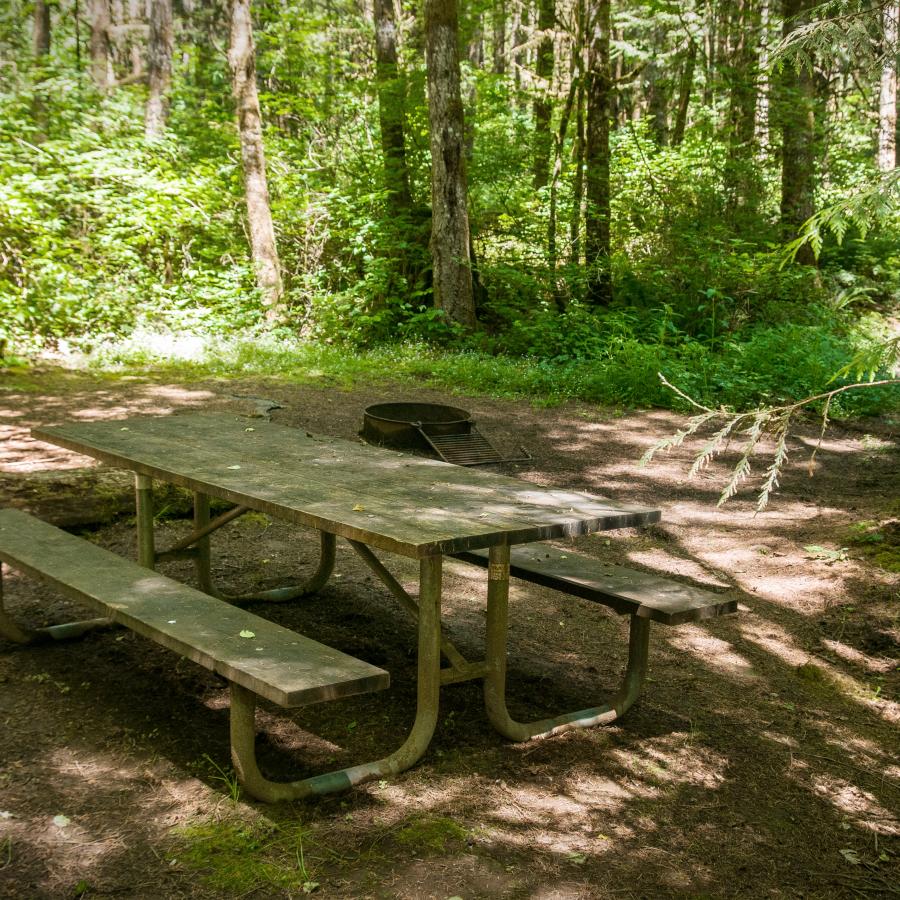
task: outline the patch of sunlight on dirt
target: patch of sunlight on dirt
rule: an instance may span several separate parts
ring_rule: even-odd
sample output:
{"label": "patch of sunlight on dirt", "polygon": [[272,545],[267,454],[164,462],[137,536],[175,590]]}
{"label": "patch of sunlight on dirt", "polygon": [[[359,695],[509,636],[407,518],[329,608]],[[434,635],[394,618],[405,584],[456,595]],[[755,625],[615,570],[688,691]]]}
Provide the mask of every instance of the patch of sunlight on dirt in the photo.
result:
{"label": "patch of sunlight on dirt", "polygon": [[737,652],[729,642],[712,636],[696,625],[681,625],[668,641],[672,646],[692,654],[704,665],[716,671],[745,682],[759,682],[762,678],[754,670],[752,663]]}
{"label": "patch of sunlight on dirt", "polygon": [[760,732],[762,736],[774,742],[782,745],[794,750],[799,750],[800,746],[799,742],[793,737],[775,732],[765,730]]}
{"label": "patch of sunlight on dirt", "polygon": [[746,640],[760,647],[789,665],[794,667],[803,665],[809,662],[811,658],[809,654],[795,646],[792,638],[784,628],[768,620],[759,618],[748,612],[742,617],[738,624],[739,631]]}
{"label": "patch of sunlight on dirt", "polygon": [[898,660],[893,658],[878,658],[870,656],[844,643],[826,638],[822,638],[820,643],[834,654],[847,662],[857,665],[873,673],[887,673],[893,670],[898,664]]}
{"label": "patch of sunlight on dirt", "polygon": [[895,814],[883,807],[872,793],[845,779],[828,774],[817,774],[807,771],[805,764],[794,762],[795,776],[800,775],[799,780],[812,790],[819,798],[833,806],[848,819],[860,826],[884,835],[900,835],[900,821]]}
{"label": "patch of sunlight on dirt", "polygon": [[672,554],[663,549],[654,549],[646,551],[633,552],[628,554],[629,560],[652,569],[689,578],[705,587],[720,588],[727,588],[731,586],[712,575],[702,564],[692,559],[686,559]]}
{"label": "patch of sunlight on dirt", "polygon": [[743,637],[795,669],[797,675],[813,691],[817,686],[826,689],[832,686],[849,699],[867,706],[888,721],[897,721],[900,717],[900,704],[878,697],[868,686],[817,656],[813,656],[796,646],[792,637],[784,628],[769,621],[760,619],[748,612],[741,619],[739,629]]}
{"label": "patch of sunlight on dirt", "polygon": [[690,736],[682,733],[674,733],[645,744],[640,751],[613,750],[612,755],[616,757],[624,768],[632,772],[635,777],[643,779],[650,778],[657,785],[664,788],[673,785],[689,785],[715,791],[723,784],[728,763],[727,758],[707,748],[690,744]]}

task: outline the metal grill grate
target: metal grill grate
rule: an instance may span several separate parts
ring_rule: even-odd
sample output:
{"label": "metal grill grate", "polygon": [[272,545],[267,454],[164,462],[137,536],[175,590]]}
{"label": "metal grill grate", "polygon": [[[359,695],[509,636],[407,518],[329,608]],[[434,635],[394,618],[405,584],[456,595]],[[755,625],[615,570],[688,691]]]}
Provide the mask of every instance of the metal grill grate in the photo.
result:
{"label": "metal grill grate", "polygon": [[422,432],[430,445],[442,459],[455,464],[465,466],[478,465],[502,462],[503,460],[499,453],[473,425],[468,433],[458,434],[428,434],[427,428],[423,428]]}

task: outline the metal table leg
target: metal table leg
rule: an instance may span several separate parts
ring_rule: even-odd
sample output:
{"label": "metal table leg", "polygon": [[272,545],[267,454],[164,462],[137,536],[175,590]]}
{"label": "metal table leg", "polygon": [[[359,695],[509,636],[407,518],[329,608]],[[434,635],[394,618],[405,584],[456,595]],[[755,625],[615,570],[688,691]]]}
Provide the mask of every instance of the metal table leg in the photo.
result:
{"label": "metal table leg", "polygon": [[[154,562],[175,559],[193,559],[199,588],[206,593],[235,604],[257,601],[272,602],[284,602],[317,592],[327,583],[334,569],[336,554],[336,535],[320,531],[320,555],[316,570],[307,580],[300,584],[241,595],[230,595],[218,589],[212,579],[210,537],[212,533],[250,510],[246,507],[238,506],[212,520],[210,516],[210,497],[203,493],[194,491],[194,529],[192,534],[181,540],[168,550],[156,553],[152,544],[152,511],[143,514],[145,523],[149,518],[149,526],[142,523],[140,508],[146,508],[152,501],[147,493],[143,495],[139,492],[139,512],[138,516],[139,546],[149,559],[151,551]],[[150,530],[151,538],[142,537],[142,528]]]}
{"label": "metal table leg", "polygon": [[504,736],[514,741],[524,741],[536,737],[543,737],[569,730],[610,723],[627,711],[639,696],[647,670],[650,620],[632,616],[629,643],[629,657],[622,685],[606,704],[528,723],[521,723],[511,719],[505,700],[507,657],[509,570],[509,546],[491,547],[488,574],[487,627],[486,643],[487,671],[484,682],[484,696],[488,717],[496,729]]}
{"label": "metal table leg", "polygon": [[255,695],[234,683],[231,687],[231,736],[232,760],[239,779],[248,794],[265,802],[293,800],[340,791],[356,784],[399,773],[411,767],[423,756],[434,732],[438,716],[440,677],[440,617],[442,558],[438,556],[420,560],[420,590],[418,620],[417,707],[414,724],[406,740],[396,751],[379,760],[292,782],[281,783],[268,780],[259,771],[255,754]]}

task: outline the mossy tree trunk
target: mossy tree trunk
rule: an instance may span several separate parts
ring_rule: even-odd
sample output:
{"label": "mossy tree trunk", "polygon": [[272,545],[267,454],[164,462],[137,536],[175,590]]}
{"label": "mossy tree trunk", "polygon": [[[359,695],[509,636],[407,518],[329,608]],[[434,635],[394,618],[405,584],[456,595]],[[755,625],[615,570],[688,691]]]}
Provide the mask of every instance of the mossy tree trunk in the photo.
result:
{"label": "mossy tree trunk", "polygon": [[456,0],[426,0],[427,79],[432,167],[432,224],[431,247],[435,306],[443,311],[449,321],[469,329],[475,326],[475,312],[472,273],[470,265],[470,245],[467,183],[465,161],[465,128],[460,79],[458,10]]}
{"label": "mossy tree trunk", "polygon": [[585,156],[586,186],[585,243],[586,265],[588,270],[587,297],[589,304],[597,306],[608,305],[614,296],[610,264],[611,260],[611,241],[610,226],[611,206],[610,183],[610,128],[612,83],[610,65],[610,36],[611,0],[592,0],[587,6],[587,25],[588,57],[586,98],[587,120]]}
{"label": "mossy tree trunk", "polygon": [[232,0],[231,15],[231,36],[228,57],[233,79],[233,95],[235,100],[240,141],[251,255],[255,267],[257,284],[266,307],[266,318],[271,324],[283,318],[283,284],[269,196],[259,100],[256,79],[255,51],[252,29],[250,0]]}
{"label": "mossy tree trunk", "polygon": [[398,64],[397,33],[393,0],[374,0],[373,11],[375,30],[376,70],[376,84],[379,106],[379,117],[386,189],[390,192],[389,203],[395,212],[408,215],[411,207],[410,183],[406,154],[405,123],[406,95],[405,80]]}
{"label": "mossy tree trunk", "polygon": [[[782,141],[781,219],[786,240],[795,237],[798,230],[814,213],[816,126],[816,95],[814,73],[798,63],[785,65],[780,74],[778,89],[778,118]],[[783,34],[785,38],[808,21],[811,0],[782,0]],[[800,249],[797,256],[799,262],[811,265],[816,262],[808,241]]]}

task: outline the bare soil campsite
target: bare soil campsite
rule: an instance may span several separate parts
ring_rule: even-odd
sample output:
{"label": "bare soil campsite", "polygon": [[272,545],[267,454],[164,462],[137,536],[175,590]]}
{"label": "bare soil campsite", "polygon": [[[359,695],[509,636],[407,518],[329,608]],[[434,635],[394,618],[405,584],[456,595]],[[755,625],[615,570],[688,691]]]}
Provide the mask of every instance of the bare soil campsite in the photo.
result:
{"label": "bare soil campsite", "polygon": [[[30,428],[54,423],[213,412],[246,417],[248,429],[261,416],[308,432],[356,441],[366,405],[393,399],[427,400],[466,408],[496,447],[511,456],[524,444],[534,457],[502,470],[536,486],[573,490],[663,509],[659,525],[603,532],[554,545],[707,588],[737,602],[737,614],[651,632],[650,676],[638,704],[615,723],[517,744],[500,738],[486,719],[477,681],[443,687],[437,731],[423,760],[407,772],[311,801],[267,805],[248,799],[236,781],[228,754],[228,694],[223,679],[124,629],[97,630],[76,641],[0,648],[0,896],[12,898],[134,897],[139,898],[431,898],[888,897],[900,894],[900,704],[898,670],[900,651],[900,476],[896,419],[862,419],[832,426],[807,472],[819,431],[813,422],[792,434],[782,488],[759,515],[750,488],[720,509],[714,504],[732,459],[726,456],[689,481],[690,447],[679,448],[643,469],[636,462],[649,445],[679,427],[680,415],[665,411],[617,411],[575,401],[547,408],[388,382],[348,387],[321,379],[302,384],[257,379],[178,382],[158,377],[91,376],[50,367],[4,373],[0,398],[0,505],[25,508],[125,557],[136,555],[130,476],[30,437]],[[263,704],[257,714],[259,762],[271,779],[294,778],[389,753],[410,726],[415,689],[415,625],[346,545],[339,542],[335,576],[319,594],[284,604],[255,604],[253,612],[391,672],[390,690],[292,711]],[[618,681],[624,658],[626,621],[595,605],[513,579],[510,595],[509,704],[521,719],[594,703]],[[253,512],[213,536],[213,575],[231,593],[280,586],[316,561],[314,534]],[[473,659],[483,652],[486,572],[451,560],[445,567],[442,617],[447,635]],[[42,626],[79,617],[62,595],[6,569],[4,606],[16,621]],[[157,503],[159,543],[172,543],[191,529],[183,497],[172,492]],[[415,562],[381,554],[402,584],[415,587]],[[159,570],[191,585],[192,564],[172,561]]]}

